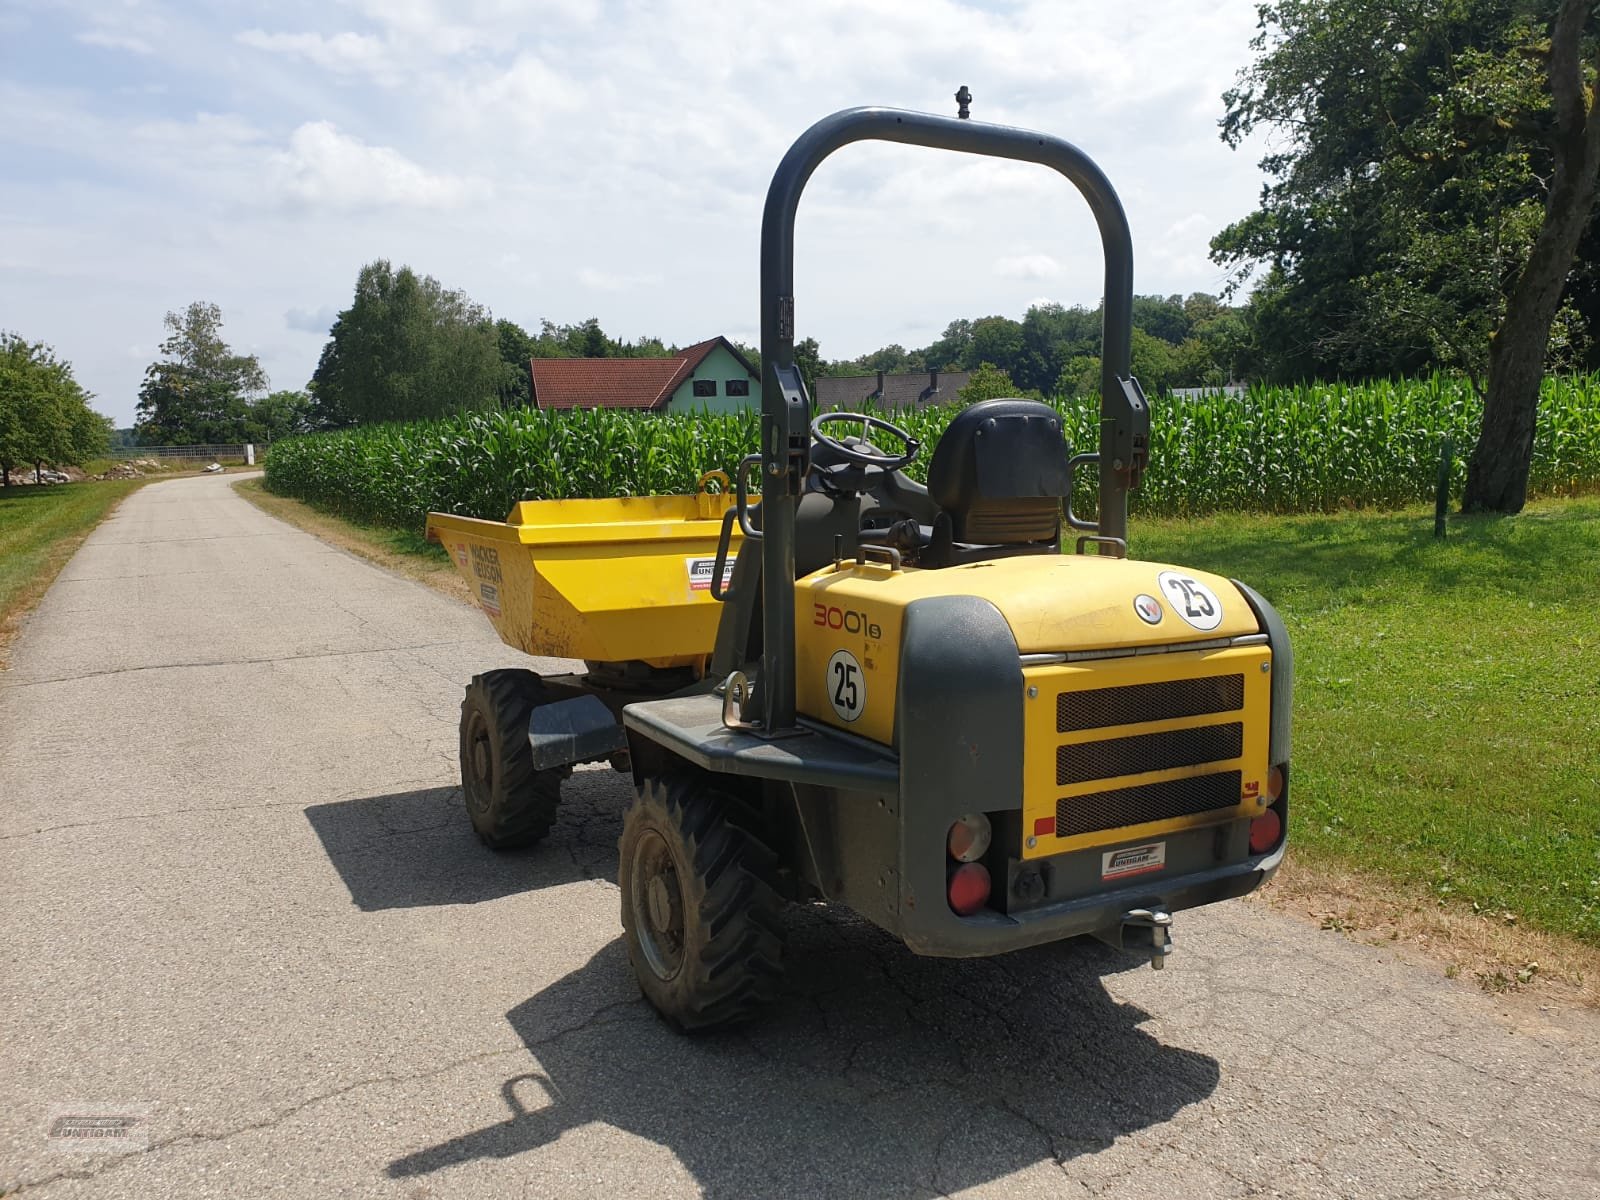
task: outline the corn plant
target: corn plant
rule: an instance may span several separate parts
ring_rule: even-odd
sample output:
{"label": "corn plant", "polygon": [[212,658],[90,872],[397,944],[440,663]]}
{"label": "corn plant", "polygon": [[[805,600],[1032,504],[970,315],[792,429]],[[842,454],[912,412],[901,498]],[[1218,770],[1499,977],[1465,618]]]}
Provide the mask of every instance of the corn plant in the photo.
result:
{"label": "corn plant", "polygon": [[[732,468],[758,445],[759,414],[659,415],[605,410],[470,412],[434,421],[373,426],[305,436],[275,443],[266,465],[267,487],[358,520],[417,529],[430,509],[501,520],[518,500],[687,493],[706,470]],[[1451,436],[1457,449],[1453,483],[1459,492],[1483,410],[1466,382],[1438,374],[1420,379],[1255,388],[1243,395],[1153,401],[1149,468],[1133,503],[1137,512],[1193,516],[1216,511],[1321,511],[1356,506],[1391,507],[1431,498],[1442,437]],[[1600,375],[1548,379],[1544,385],[1530,484],[1535,493],[1562,494],[1600,487]],[[934,408],[895,417],[926,449],[909,472],[919,480],[954,409]],[[1096,399],[1055,401],[1074,449],[1094,450],[1100,421]],[[1092,514],[1095,490],[1093,471],[1080,471],[1075,506]]]}

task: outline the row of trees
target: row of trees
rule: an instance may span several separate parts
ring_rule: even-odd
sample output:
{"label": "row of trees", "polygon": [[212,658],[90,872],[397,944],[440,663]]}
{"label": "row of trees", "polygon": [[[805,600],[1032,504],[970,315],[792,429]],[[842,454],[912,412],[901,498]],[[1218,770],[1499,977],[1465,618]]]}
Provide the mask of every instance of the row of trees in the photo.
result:
{"label": "row of trees", "polygon": [[[974,370],[985,364],[1004,371],[1018,389],[1045,395],[1078,395],[1098,390],[1102,309],[1048,303],[1031,306],[1021,321],[995,315],[951,321],[939,338],[920,350],[891,345],[853,359],[818,364],[818,374],[831,375],[954,369]],[[1204,293],[1188,296],[1138,296],[1134,303],[1133,368],[1147,391],[1154,393],[1176,387],[1221,386],[1250,374],[1254,363],[1243,311]]]}
{"label": "row of trees", "polygon": [[0,486],[10,486],[10,471],[21,465],[32,465],[36,477],[45,466],[82,465],[104,453],[109,440],[109,420],[89,407],[90,395],[75,380],[70,364],[58,358],[49,346],[27,341],[15,333],[0,333]]}
{"label": "row of trees", "polygon": [[526,406],[531,403],[530,359],[567,357],[657,357],[674,351],[654,336],[627,343],[607,336],[595,317],[574,325],[557,325],[545,319],[535,336],[510,319],[494,319],[487,309],[430,276],[379,259],[360,269],[351,306],[338,314],[310,384],[312,421],[323,427],[428,417],[463,408]]}

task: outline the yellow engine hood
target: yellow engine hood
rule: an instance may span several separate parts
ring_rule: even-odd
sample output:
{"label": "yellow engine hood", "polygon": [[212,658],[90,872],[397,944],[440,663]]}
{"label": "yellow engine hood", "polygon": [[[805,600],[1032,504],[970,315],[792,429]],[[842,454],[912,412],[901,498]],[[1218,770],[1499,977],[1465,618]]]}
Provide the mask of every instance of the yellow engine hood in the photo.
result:
{"label": "yellow engine hood", "polygon": [[1259,632],[1256,619],[1236,588],[1222,577],[1163,564],[1074,555],[1031,555],[948,568],[892,570],[879,562],[827,566],[796,583],[797,705],[803,714],[887,745],[892,742],[901,636],[907,606],[920,599],[956,595],[981,597],[994,605],[1008,622],[1021,655],[1209,643]]}
{"label": "yellow engine hood", "polygon": [[[847,598],[868,609],[902,609],[917,598],[968,594],[989,600],[1007,618],[1021,653],[1031,653],[1173,644],[1257,633],[1257,620],[1234,586],[1220,576],[1165,564],[1083,555],[1030,555],[941,569],[891,571],[875,564],[824,569],[800,582],[803,601],[838,603]],[[1142,602],[1147,613],[1158,618],[1153,622],[1141,616],[1134,603],[1141,596],[1157,603]]]}

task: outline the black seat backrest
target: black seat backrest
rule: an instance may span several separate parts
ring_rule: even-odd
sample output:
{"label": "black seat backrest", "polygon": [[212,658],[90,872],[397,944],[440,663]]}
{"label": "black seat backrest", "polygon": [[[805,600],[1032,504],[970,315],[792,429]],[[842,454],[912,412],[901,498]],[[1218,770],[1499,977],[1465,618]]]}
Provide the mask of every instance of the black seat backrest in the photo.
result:
{"label": "black seat backrest", "polygon": [[1059,413],[1041,402],[1019,399],[995,399],[977,402],[956,415],[941,438],[928,468],[929,497],[950,517],[954,540],[960,543],[1006,545],[1053,542],[1059,537],[1061,500],[1070,493],[1069,453]]}

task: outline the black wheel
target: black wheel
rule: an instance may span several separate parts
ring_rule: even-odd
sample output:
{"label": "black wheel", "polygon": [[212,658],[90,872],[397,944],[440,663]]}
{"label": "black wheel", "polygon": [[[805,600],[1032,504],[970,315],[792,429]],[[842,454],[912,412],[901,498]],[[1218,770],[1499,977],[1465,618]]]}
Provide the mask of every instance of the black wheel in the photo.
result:
{"label": "black wheel", "polygon": [[473,676],[461,705],[460,762],[464,801],[475,832],[486,845],[498,851],[531,845],[547,835],[556,817],[561,782],[570,774],[570,768],[535,770],[528,741],[529,718],[543,695],[538,677],[526,670],[504,669]]}
{"label": "black wheel", "polygon": [[619,848],[619,877],[623,926],[630,959],[645,997],[668,1020],[686,1033],[746,1021],[776,997],[782,974],[781,898],[771,882],[775,865],[774,853],[752,832],[737,823],[734,801],[693,775],[647,776],[625,817]]}

